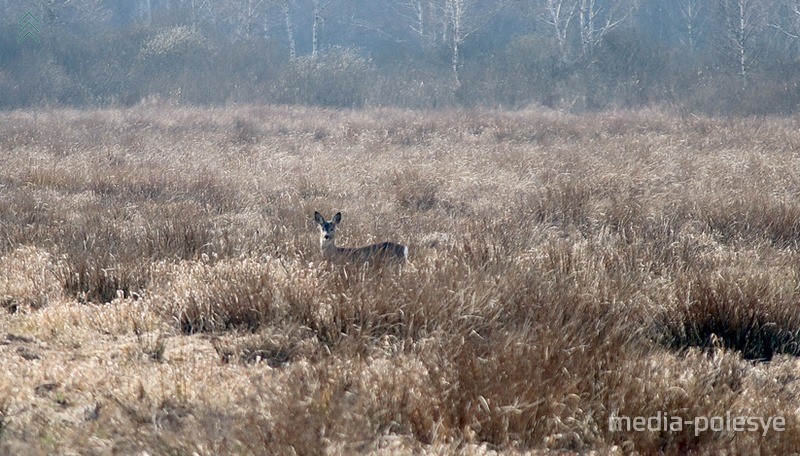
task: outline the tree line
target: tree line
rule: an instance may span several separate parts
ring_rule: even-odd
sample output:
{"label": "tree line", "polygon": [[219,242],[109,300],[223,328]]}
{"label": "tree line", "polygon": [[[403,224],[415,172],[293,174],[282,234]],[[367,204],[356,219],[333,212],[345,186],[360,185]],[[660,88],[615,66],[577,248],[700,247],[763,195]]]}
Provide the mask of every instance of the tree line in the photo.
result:
{"label": "tree line", "polygon": [[[513,108],[540,106],[572,110],[585,110],[666,105],[686,110],[722,114],[795,113],[800,102],[800,0],[497,0],[45,0],[24,2],[1,0],[0,11],[5,19],[0,26],[0,108],[10,108],[49,104],[84,105],[129,105],[152,99],[204,104],[254,101],[339,107],[388,106],[423,108],[483,106]],[[38,20],[39,40],[19,39],[19,19],[29,12]]]}

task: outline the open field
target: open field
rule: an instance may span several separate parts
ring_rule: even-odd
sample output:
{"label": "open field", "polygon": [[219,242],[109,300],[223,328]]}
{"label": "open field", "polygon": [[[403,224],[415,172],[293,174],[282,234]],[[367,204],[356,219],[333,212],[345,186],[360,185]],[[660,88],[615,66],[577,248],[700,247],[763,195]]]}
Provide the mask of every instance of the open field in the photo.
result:
{"label": "open field", "polygon": [[[573,116],[550,112],[453,111],[434,113],[387,110],[337,111],[274,107],[185,108],[145,105],[130,109],[5,112],[0,119],[0,454],[185,454],[520,453],[558,450],[620,454],[687,453],[787,454],[800,448],[800,185],[800,118],[720,119],[675,116],[652,111]],[[313,211],[329,216],[342,210],[339,244],[353,246],[387,240],[409,244],[410,261],[401,272],[325,265],[322,261]],[[721,417],[782,417],[785,431],[610,431],[609,417]]]}

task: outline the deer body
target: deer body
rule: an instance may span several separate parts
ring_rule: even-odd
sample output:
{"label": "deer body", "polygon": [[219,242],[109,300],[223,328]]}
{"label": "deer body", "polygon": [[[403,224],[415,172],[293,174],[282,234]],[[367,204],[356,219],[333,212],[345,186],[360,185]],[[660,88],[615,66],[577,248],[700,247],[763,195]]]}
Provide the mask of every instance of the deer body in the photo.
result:
{"label": "deer body", "polygon": [[336,227],[341,220],[341,213],[337,213],[329,222],[318,212],[315,212],[314,219],[320,230],[320,245],[323,258],[328,262],[357,264],[370,263],[374,264],[390,262],[403,263],[408,259],[408,246],[391,242],[383,242],[355,248],[339,247],[335,245],[335,239]]}

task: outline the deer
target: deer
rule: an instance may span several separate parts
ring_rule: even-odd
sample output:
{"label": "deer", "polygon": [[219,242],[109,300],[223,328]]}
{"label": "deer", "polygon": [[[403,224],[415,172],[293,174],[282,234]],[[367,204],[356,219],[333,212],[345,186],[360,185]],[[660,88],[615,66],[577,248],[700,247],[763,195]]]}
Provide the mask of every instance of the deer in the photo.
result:
{"label": "deer", "polygon": [[392,242],[384,242],[358,247],[338,247],[335,243],[336,229],[342,218],[341,212],[337,212],[332,219],[328,221],[320,213],[315,211],[314,220],[320,229],[320,246],[323,259],[331,263],[348,264],[355,264],[359,265],[369,263],[375,265],[388,263],[403,264],[408,260],[408,246]]}

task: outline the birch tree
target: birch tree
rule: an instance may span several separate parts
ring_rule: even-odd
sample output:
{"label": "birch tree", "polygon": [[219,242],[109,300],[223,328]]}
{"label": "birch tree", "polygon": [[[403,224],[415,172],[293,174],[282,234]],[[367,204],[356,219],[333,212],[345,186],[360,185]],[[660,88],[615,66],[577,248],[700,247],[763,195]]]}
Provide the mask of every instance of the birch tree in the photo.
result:
{"label": "birch tree", "polygon": [[261,22],[263,18],[267,16],[265,0],[240,0],[237,2],[229,2],[233,10],[231,13],[231,19],[237,31],[236,35],[251,39],[254,35],[254,31],[263,23],[263,34],[266,35],[266,22]]}
{"label": "birch tree", "polygon": [[443,1],[431,0],[408,0],[397,2],[398,10],[397,16],[408,22],[408,27],[417,38],[420,45],[423,49],[434,47],[441,38],[446,27],[447,21],[443,18],[441,13],[445,10],[445,5]]}
{"label": "birch tree", "polygon": [[282,0],[281,6],[284,17],[288,43],[290,60],[294,60],[296,57],[296,46],[292,19],[291,15],[290,0]]}
{"label": "birch tree", "polygon": [[790,53],[796,58],[800,45],[800,0],[784,0],[779,7],[774,9],[768,20],[770,27],[778,31],[783,38],[783,51]]}
{"label": "birch tree", "polygon": [[677,0],[679,26],[678,29],[679,37],[682,44],[690,49],[696,49],[698,45],[699,39],[704,30],[707,21],[706,0]]}
{"label": "birch tree", "polygon": [[736,62],[738,74],[741,80],[741,86],[744,91],[747,87],[750,71],[757,62],[757,56],[758,35],[763,30],[765,23],[764,4],[759,0],[717,0],[717,8],[724,34],[721,46],[724,55]]}
{"label": "birch tree", "polygon": [[583,56],[591,57],[597,47],[601,43],[605,36],[629,19],[637,6],[636,2],[632,0],[579,0],[578,9],[578,16],[580,31],[580,39]]}
{"label": "birch tree", "polygon": [[568,53],[568,35],[575,16],[579,0],[543,0],[540,5],[541,11],[541,17],[544,22],[549,25],[557,41],[561,59],[566,61]]}
{"label": "birch tree", "polygon": [[466,0],[447,0],[446,5],[446,16],[451,27],[450,33],[451,39],[450,45],[452,50],[451,59],[451,65],[453,77],[456,84],[460,84],[459,70],[460,60],[460,52],[461,46],[468,35],[464,29],[464,19],[469,7]]}
{"label": "birch tree", "polygon": [[336,0],[313,0],[313,10],[312,33],[312,57],[317,57],[319,46],[319,29],[324,22],[324,18],[323,15],[329,6],[333,4]]}
{"label": "birch tree", "polygon": [[443,13],[444,25],[443,38],[450,48],[451,52],[451,69],[456,86],[460,85],[461,49],[467,38],[485,27],[503,6],[503,2],[482,2],[478,0],[445,0]]}

